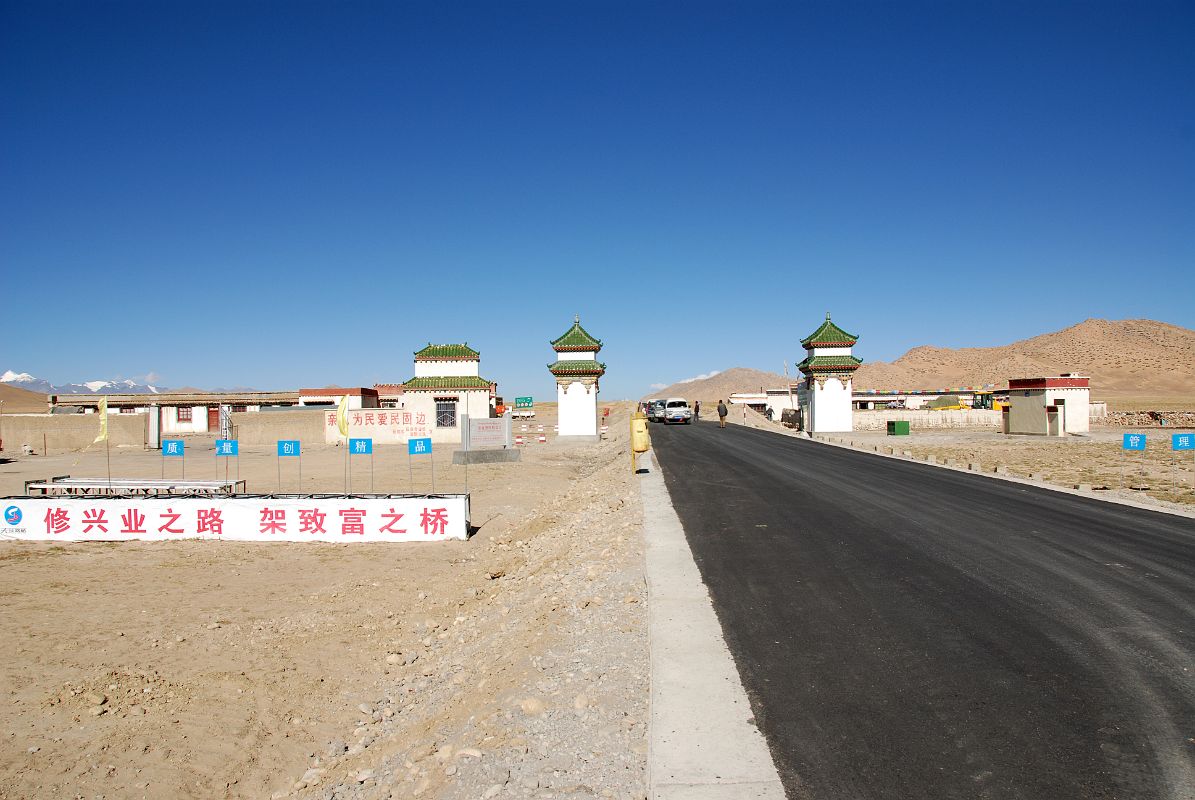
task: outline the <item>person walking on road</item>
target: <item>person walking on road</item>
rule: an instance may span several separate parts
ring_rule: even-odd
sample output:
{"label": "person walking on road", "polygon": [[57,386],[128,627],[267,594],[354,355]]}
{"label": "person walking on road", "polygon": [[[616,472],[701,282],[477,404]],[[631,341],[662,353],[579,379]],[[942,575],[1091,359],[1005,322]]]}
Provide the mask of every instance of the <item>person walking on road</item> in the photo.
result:
{"label": "person walking on road", "polygon": [[728,414],[728,409],[721,399],[718,402],[717,410],[720,428],[726,428],[726,418]]}
{"label": "person walking on road", "polygon": [[699,421],[700,409],[701,404],[699,400],[695,400],[693,408],[692,421],[695,422]]}

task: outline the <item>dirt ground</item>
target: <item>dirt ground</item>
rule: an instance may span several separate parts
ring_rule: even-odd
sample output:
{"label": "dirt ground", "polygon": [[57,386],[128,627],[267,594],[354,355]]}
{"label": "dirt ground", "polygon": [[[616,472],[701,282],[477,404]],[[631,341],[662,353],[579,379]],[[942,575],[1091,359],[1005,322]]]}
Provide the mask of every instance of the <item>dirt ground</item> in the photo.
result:
{"label": "dirt ground", "polygon": [[[476,533],[470,540],[427,544],[271,544],[220,542],[0,543],[0,798],[517,797],[643,797],[646,791],[647,645],[639,502],[627,455],[627,406],[616,406],[607,442],[565,446],[551,432],[555,409],[540,409],[549,443],[526,446],[521,463],[470,466],[467,477]],[[0,493],[17,495],[30,477],[105,475],[104,452],[25,458],[0,465]],[[313,446],[303,453],[303,490],[339,492],[345,479],[342,448]],[[411,479],[405,453],[380,447],[373,467],[376,491],[409,491]],[[278,482],[276,460],[265,448],[246,449],[239,467],[251,491],[272,491]],[[114,476],[156,476],[163,466],[158,455],[123,447],[110,453]],[[208,439],[188,437],[187,475],[214,476],[217,466]],[[437,491],[460,491],[467,476],[445,456],[434,464]],[[368,484],[368,463],[357,460],[352,481],[358,492]],[[284,492],[298,489],[297,469],[282,478]],[[430,459],[415,485],[432,480]]]}

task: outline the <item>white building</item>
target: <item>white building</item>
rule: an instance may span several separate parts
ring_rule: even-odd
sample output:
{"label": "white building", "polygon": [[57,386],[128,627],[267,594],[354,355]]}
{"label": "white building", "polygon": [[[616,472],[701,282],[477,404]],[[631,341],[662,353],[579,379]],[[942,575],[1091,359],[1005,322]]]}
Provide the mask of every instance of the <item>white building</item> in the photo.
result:
{"label": "white building", "polygon": [[801,429],[813,433],[853,431],[852,398],[852,375],[862,362],[850,353],[858,338],[835,325],[827,312],[824,324],[800,342],[807,352],[806,358],[796,366],[806,379],[798,388],[798,399]]}
{"label": "white building", "polygon": [[1088,377],[1068,373],[1055,377],[1009,379],[1009,404],[1002,410],[1003,432],[1007,434],[1020,434],[1062,436],[1072,433],[1087,433],[1090,429],[1090,381]]}
{"label": "white building", "polygon": [[581,327],[578,315],[572,327],[550,344],[557,353],[557,361],[547,366],[555,378],[558,389],[558,433],[560,437],[578,436],[599,437],[597,405],[597,396],[599,392],[599,378],[605,373],[605,365],[595,359],[603,344]]}
{"label": "white building", "polygon": [[412,430],[409,435],[418,438],[430,437],[434,442],[457,443],[461,441],[460,417],[465,414],[473,418],[489,418],[493,413],[497,384],[479,376],[480,354],[466,344],[429,344],[414,354],[415,376],[403,384],[398,407],[409,416],[419,430]]}

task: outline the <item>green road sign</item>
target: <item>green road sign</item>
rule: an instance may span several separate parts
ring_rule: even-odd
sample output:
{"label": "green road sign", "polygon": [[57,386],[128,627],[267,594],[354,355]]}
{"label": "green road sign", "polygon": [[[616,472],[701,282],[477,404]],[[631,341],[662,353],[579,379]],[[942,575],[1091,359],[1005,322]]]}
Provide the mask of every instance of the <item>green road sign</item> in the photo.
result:
{"label": "green road sign", "polygon": [[515,408],[533,408],[533,397],[516,397],[515,404]]}

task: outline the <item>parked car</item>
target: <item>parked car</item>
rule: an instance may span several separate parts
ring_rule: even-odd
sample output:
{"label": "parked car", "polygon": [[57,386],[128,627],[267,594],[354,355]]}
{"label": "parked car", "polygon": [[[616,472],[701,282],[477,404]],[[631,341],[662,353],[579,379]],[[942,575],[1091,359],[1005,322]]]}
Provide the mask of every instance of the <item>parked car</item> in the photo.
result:
{"label": "parked car", "polygon": [[690,424],[692,420],[692,410],[688,405],[686,400],[682,398],[669,398],[665,401],[664,412],[664,423]]}
{"label": "parked car", "polygon": [[648,400],[648,406],[647,417],[650,422],[660,422],[664,420],[665,401],[661,399]]}

